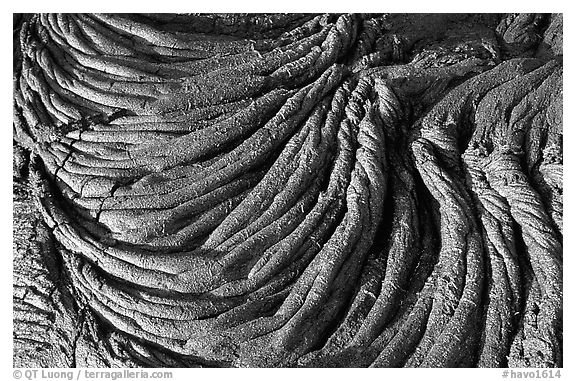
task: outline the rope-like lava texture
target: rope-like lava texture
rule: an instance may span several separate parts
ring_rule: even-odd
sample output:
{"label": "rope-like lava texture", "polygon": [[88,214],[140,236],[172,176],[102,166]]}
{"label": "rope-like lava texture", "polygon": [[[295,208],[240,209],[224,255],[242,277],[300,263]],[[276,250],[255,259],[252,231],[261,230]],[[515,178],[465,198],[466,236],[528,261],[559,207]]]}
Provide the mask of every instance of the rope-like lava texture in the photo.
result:
{"label": "rope-like lava texture", "polygon": [[18,144],[31,151],[31,183],[44,217],[55,238],[73,289],[108,327],[126,334],[125,347],[149,365],[163,365],[154,353],[163,352],[215,366],[562,366],[562,16],[382,15],[110,15],[44,14],[23,17],[17,28],[14,81],[14,136]]}

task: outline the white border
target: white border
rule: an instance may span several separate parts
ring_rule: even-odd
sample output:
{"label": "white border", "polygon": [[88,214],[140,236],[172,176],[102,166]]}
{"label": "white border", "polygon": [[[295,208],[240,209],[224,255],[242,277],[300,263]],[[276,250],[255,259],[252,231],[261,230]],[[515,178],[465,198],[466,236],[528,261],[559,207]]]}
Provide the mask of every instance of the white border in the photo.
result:
{"label": "white border", "polygon": [[[98,0],[90,3],[75,1],[60,2],[52,1],[4,1],[5,11],[1,15],[4,32],[1,36],[6,56],[3,62],[1,110],[3,123],[0,154],[0,179],[7,179],[1,185],[2,202],[0,206],[2,245],[5,249],[0,267],[3,283],[0,289],[0,295],[4,313],[0,315],[1,322],[0,339],[1,357],[0,378],[8,380],[12,378],[12,205],[12,186],[11,182],[12,162],[11,134],[12,116],[12,16],[13,12],[99,11],[114,12],[131,12],[144,10],[150,12],[369,12],[479,12],[496,13],[519,12],[564,12],[564,67],[569,68],[564,74],[564,108],[564,194],[569,196],[564,198],[564,230],[565,234],[564,251],[564,282],[564,366],[561,379],[568,380],[574,379],[573,345],[574,341],[574,291],[575,279],[571,273],[574,268],[575,228],[575,202],[571,197],[571,192],[574,188],[574,169],[576,165],[576,151],[571,150],[572,144],[576,143],[574,112],[575,106],[573,63],[574,21],[570,7],[560,1],[506,1],[484,0],[472,2],[425,1],[332,1],[296,0],[259,2],[237,1],[159,1],[135,4],[128,1],[114,0]],[[410,380],[502,380],[502,369],[288,369],[260,369],[238,370],[197,369],[174,369],[174,380],[193,380],[197,378],[232,378],[236,380],[251,379],[290,378],[294,377],[354,380],[357,376],[378,379],[386,378]]]}

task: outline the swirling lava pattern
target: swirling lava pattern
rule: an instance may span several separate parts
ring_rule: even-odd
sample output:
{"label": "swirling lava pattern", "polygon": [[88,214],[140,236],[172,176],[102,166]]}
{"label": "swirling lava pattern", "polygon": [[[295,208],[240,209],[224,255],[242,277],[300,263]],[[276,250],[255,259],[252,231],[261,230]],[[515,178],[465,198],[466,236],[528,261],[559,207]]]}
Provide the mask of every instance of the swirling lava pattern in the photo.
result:
{"label": "swirling lava pattern", "polygon": [[562,16],[382,15],[103,15],[42,14],[24,18],[15,35],[14,110],[14,140],[31,152],[31,181],[44,219],[58,243],[58,252],[74,291],[107,327],[127,334],[126,346],[153,365],[155,351],[213,366],[562,366]]}

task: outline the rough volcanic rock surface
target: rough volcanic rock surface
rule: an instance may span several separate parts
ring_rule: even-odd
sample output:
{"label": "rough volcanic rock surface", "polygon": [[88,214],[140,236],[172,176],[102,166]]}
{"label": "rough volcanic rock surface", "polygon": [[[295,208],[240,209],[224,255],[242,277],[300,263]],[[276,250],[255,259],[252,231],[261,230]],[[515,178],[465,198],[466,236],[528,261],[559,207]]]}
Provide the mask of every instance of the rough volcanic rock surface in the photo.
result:
{"label": "rough volcanic rock surface", "polygon": [[529,15],[391,14],[387,15],[207,14],[158,15],[29,14],[14,16],[14,307],[14,367],[130,366],[371,367],[562,367],[562,148],[562,15]]}

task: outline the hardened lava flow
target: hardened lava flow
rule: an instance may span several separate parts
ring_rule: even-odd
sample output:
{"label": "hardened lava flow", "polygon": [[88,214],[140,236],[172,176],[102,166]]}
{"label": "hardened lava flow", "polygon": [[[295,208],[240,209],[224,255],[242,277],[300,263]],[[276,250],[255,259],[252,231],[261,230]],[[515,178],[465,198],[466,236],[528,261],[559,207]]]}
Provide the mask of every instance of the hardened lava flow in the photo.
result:
{"label": "hardened lava flow", "polygon": [[13,27],[14,333],[14,367],[562,367],[562,240],[563,234],[562,15],[556,14],[177,14],[15,14]]}

